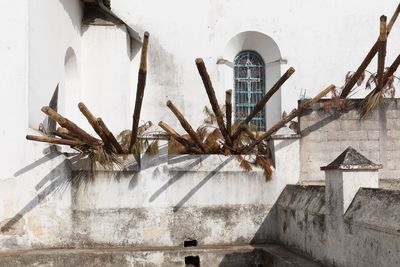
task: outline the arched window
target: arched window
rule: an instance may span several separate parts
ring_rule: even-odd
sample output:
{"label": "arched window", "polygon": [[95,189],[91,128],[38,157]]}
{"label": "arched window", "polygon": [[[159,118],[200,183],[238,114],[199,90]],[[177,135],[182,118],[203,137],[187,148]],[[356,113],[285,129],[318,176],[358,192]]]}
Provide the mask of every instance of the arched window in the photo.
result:
{"label": "arched window", "polygon": [[[235,105],[235,112],[236,120],[241,121],[252,111],[255,105],[262,97],[265,93],[265,65],[260,55],[253,51],[241,51],[236,57],[234,61],[234,83]],[[251,123],[255,125],[259,131],[265,131],[266,125],[265,108],[252,119]]]}

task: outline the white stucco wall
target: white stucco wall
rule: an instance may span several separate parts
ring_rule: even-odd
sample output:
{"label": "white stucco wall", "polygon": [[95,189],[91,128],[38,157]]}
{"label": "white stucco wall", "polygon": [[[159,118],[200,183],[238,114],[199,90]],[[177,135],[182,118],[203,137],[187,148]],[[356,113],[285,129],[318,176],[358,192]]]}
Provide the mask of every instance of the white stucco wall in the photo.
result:
{"label": "white stucco wall", "polygon": [[[83,92],[82,99],[95,116],[102,118],[107,125],[116,135],[126,129],[131,129],[134,103],[134,97],[136,94],[136,83],[132,83],[133,77],[137,77],[137,69],[132,71],[130,39],[126,29],[125,25],[115,26],[92,25],[83,27],[82,46],[82,63],[83,67],[82,72],[82,80]],[[94,132],[84,118],[85,129]]]}
{"label": "white stucco wall", "polygon": [[[80,69],[81,41],[81,21],[83,12],[81,2],[77,0],[44,0],[42,1],[29,1],[29,126],[36,129],[43,120],[44,116],[40,109],[43,105],[48,105],[57,83],[60,83],[59,101],[60,111],[68,110],[75,118],[79,111],[76,107],[77,103],[70,103],[77,98],[70,95],[65,92],[66,84],[65,64],[72,51],[76,56],[76,68]],[[65,106],[75,106],[75,112],[70,108]],[[75,83],[79,87],[79,80]],[[67,56],[68,49],[70,51]],[[75,90],[79,93],[79,89]]]}
{"label": "white stucco wall", "polygon": [[28,16],[27,1],[15,1],[11,3],[7,1],[1,1],[0,6],[2,10],[6,11],[0,18],[0,32],[3,33],[0,42],[0,55],[1,59],[0,66],[2,77],[0,80],[0,97],[1,101],[0,110],[0,135],[2,151],[0,154],[1,167],[0,174],[0,179],[9,175],[23,164],[24,147],[22,144],[28,123],[27,116],[28,112],[27,107],[27,62],[28,53],[27,40],[28,36],[27,34]]}

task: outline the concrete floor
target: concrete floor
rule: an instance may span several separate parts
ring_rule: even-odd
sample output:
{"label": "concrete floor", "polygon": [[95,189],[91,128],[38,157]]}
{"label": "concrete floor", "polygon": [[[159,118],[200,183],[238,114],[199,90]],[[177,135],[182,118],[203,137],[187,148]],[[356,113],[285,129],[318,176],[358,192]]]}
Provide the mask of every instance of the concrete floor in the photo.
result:
{"label": "concrete floor", "polygon": [[[264,267],[271,266],[286,266],[316,267],[322,266],[296,254],[278,245],[245,245],[241,246],[213,246],[191,247],[186,248],[180,247],[161,247],[137,248],[133,247],[127,248],[110,248],[76,249],[43,249],[35,250],[6,252],[0,253],[0,267],[29,266],[36,266],[40,267],[49,266],[55,267],[62,266],[83,266],[87,267],[102,266],[116,266],[120,267],[129,266],[141,266],[145,267],[156,266],[205,266],[210,267],[217,266],[221,267],[250,266]],[[191,256],[194,257],[198,256],[200,261],[200,265],[190,265],[184,262]]]}

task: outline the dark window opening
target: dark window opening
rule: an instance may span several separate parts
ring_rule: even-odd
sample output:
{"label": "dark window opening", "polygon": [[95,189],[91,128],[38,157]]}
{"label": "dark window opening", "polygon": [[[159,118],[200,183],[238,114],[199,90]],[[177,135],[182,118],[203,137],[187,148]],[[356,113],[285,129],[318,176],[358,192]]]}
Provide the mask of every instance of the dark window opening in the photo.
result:
{"label": "dark window opening", "polygon": [[188,241],[184,241],[184,247],[196,247],[197,245],[197,240],[186,240]]}
{"label": "dark window opening", "polygon": [[185,261],[186,267],[200,267],[200,260],[199,256],[187,256],[186,258],[185,256]]}

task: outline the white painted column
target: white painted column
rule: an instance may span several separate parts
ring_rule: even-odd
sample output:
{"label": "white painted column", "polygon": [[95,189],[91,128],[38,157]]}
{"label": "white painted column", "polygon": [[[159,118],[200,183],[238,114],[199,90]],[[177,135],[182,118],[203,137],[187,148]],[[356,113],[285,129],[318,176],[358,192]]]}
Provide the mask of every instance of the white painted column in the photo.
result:
{"label": "white painted column", "polygon": [[332,263],[341,266],[340,262],[346,250],[346,241],[345,234],[344,215],[356,194],[361,187],[372,188],[379,188],[378,170],[381,168],[381,165],[373,163],[358,152],[353,147],[348,147],[346,150],[327,166],[321,168],[325,173],[325,195],[327,243],[326,253],[330,259],[338,259],[338,262]]}

